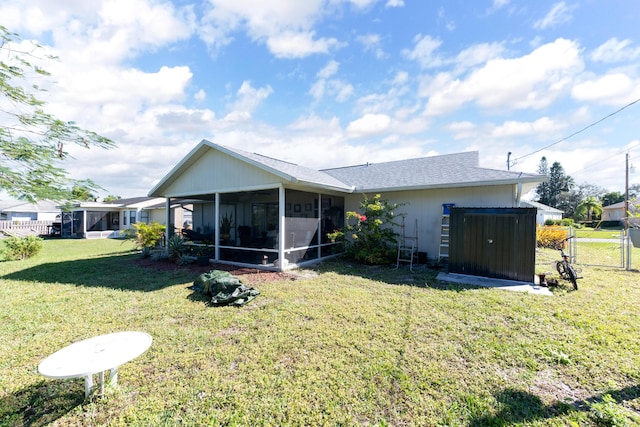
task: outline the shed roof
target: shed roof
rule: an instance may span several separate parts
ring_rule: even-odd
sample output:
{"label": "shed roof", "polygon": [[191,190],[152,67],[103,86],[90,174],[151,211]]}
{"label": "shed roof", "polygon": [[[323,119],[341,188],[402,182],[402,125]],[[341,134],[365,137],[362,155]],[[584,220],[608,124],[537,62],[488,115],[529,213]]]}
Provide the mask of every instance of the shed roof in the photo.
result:
{"label": "shed roof", "polygon": [[522,205],[527,205],[531,207],[533,207],[541,211],[545,211],[551,213],[563,213],[563,211],[558,209],[538,202],[532,201],[526,200],[528,201],[522,201]]}

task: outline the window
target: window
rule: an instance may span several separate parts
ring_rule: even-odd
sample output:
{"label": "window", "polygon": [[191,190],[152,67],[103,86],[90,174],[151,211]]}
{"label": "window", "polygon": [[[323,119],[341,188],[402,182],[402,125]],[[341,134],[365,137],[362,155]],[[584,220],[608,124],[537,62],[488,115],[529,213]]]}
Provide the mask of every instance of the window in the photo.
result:
{"label": "window", "polygon": [[130,210],[132,211],[129,211],[129,223],[132,225],[136,223],[136,213],[138,213],[134,210]]}
{"label": "window", "polygon": [[149,223],[149,211],[147,210],[141,210],[140,215],[140,221],[144,223]]}

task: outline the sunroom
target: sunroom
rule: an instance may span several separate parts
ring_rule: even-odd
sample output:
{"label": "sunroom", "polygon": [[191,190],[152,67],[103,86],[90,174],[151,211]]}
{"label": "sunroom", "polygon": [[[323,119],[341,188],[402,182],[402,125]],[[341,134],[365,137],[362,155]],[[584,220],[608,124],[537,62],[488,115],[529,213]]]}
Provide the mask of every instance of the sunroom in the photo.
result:
{"label": "sunroom", "polygon": [[[211,260],[255,267],[283,270],[313,262],[340,253],[343,246],[328,239],[327,234],[344,225],[345,194],[351,190],[345,184],[321,172],[256,154],[220,146],[204,140],[150,191],[149,196],[165,197],[167,205],[188,204],[192,206],[192,222],[181,231],[196,253],[206,253]],[[168,229],[172,230],[185,224],[172,224]]]}

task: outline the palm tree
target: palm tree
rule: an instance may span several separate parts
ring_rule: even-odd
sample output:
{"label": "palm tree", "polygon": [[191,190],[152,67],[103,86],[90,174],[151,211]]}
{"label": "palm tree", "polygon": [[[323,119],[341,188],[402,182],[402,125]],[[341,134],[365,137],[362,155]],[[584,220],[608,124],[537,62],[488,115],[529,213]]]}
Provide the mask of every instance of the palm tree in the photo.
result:
{"label": "palm tree", "polygon": [[579,204],[576,210],[578,214],[584,214],[586,210],[587,220],[591,221],[594,214],[598,216],[602,214],[602,205],[599,199],[593,196],[588,196]]}

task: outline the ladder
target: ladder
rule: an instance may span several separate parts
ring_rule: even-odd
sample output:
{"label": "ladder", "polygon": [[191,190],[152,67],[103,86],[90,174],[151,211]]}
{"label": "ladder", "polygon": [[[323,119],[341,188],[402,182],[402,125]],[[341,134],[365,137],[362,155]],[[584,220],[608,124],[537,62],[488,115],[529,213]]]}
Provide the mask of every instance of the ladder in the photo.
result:
{"label": "ladder", "polygon": [[418,262],[418,226],[417,218],[415,219],[414,230],[414,236],[407,236],[405,222],[405,218],[403,215],[402,220],[402,234],[398,244],[398,249],[396,269],[398,269],[401,263],[408,263],[412,272],[413,272],[413,264]]}
{"label": "ladder", "polygon": [[450,220],[449,209],[454,204],[444,204],[443,207],[443,211],[441,219],[440,230],[440,236],[439,253],[438,262],[448,261],[449,253],[450,233]]}

